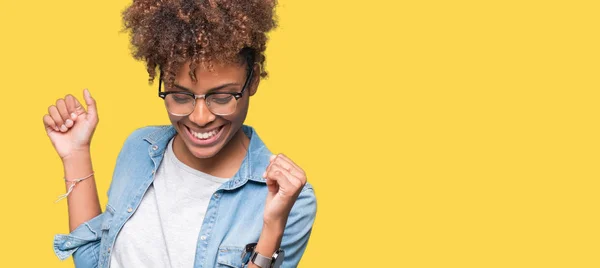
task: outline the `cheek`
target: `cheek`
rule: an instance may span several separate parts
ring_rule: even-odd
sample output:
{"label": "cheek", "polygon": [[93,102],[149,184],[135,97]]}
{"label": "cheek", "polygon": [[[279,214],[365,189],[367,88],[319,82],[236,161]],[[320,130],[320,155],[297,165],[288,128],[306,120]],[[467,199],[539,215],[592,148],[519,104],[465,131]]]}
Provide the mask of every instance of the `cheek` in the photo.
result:
{"label": "cheek", "polygon": [[177,128],[177,123],[183,119],[183,117],[173,116],[175,115],[168,114],[170,122]]}
{"label": "cheek", "polygon": [[248,109],[248,103],[246,102],[242,103],[239,103],[235,113],[228,118],[228,120],[236,123],[241,125],[244,122],[247,115]]}

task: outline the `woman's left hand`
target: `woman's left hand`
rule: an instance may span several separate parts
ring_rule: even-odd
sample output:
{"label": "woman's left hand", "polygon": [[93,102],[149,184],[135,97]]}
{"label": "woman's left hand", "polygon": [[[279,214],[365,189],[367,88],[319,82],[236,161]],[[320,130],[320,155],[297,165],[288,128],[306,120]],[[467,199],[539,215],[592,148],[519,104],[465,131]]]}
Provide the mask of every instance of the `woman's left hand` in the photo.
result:
{"label": "woman's left hand", "polygon": [[270,159],[270,163],[263,176],[266,180],[268,191],[264,213],[264,222],[265,226],[283,232],[289,214],[296,200],[307,181],[305,172],[289,158],[282,154],[272,155]]}

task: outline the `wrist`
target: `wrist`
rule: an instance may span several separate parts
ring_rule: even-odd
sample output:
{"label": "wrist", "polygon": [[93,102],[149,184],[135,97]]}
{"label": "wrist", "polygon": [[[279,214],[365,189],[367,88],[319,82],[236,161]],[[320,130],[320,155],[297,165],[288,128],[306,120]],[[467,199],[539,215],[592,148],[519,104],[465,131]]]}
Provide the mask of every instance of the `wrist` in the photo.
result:
{"label": "wrist", "polygon": [[67,164],[70,163],[78,162],[91,158],[90,155],[91,155],[89,146],[84,146],[84,147],[77,149],[74,150],[69,154],[61,158],[62,162]]}
{"label": "wrist", "polygon": [[90,147],[86,147],[74,150],[69,154],[63,157],[61,157],[63,164],[68,164],[81,162],[91,158]]}
{"label": "wrist", "polygon": [[83,150],[81,151],[75,152],[71,154],[67,157],[63,159],[64,177],[70,180],[79,178],[87,176],[93,172],[90,153]]}
{"label": "wrist", "polygon": [[263,235],[272,237],[273,236],[282,236],[285,228],[285,223],[273,223],[269,224],[265,222],[262,229],[261,236],[262,237]]}
{"label": "wrist", "polygon": [[283,217],[281,218],[275,219],[264,217],[263,220],[263,230],[267,230],[268,232],[275,233],[279,232],[283,233],[287,221],[287,217]]}
{"label": "wrist", "polygon": [[284,228],[270,226],[265,224],[264,223],[263,228],[258,241],[255,251],[265,256],[270,256],[276,251],[280,248],[281,241],[283,236]]}

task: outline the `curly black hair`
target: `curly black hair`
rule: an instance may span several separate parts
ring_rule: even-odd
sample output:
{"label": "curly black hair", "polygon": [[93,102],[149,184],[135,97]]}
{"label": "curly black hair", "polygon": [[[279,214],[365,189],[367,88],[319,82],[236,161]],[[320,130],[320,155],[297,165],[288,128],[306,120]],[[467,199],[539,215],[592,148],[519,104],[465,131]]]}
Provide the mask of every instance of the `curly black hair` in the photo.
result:
{"label": "curly black hair", "polygon": [[[277,0],[134,0],[132,4],[123,11],[123,31],[130,33],[133,58],[145,61],[150,83],[154,82],[157,67],[161,70],[163,81],[169,85],[173,84],[177,72],[185,62],[190,61],[190,76],[195,83],[195,69],[201,64],[205,64],[211,68],[214,62],[225,63],[239,62],[241,55],[243,59],[252,59],[252,63],[257,63],[264,68],[267,33],[277,26],[274,9]],[[259,75],[263,78],[267,76],[267,72],[262,67]]]}

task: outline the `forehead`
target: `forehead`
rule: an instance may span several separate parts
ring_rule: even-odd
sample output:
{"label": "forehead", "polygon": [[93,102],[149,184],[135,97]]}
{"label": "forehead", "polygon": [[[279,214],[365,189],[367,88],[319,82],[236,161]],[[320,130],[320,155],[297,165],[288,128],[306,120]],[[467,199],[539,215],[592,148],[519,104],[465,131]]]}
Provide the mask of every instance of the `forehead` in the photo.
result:
{"label": "forehead", "polygon": [[222,84],[226,83],[239,82],[245,78],[246,72],[245,64],[235,63],[215,63],[209,68],[206,63],[197,65],[194,72],[196,77],[196,83],[193,82],[190,73],[190,62],[186,62],[178,71],[175,78],[175,82],[180,85],[188,85],[188,86],[201,84]]}

